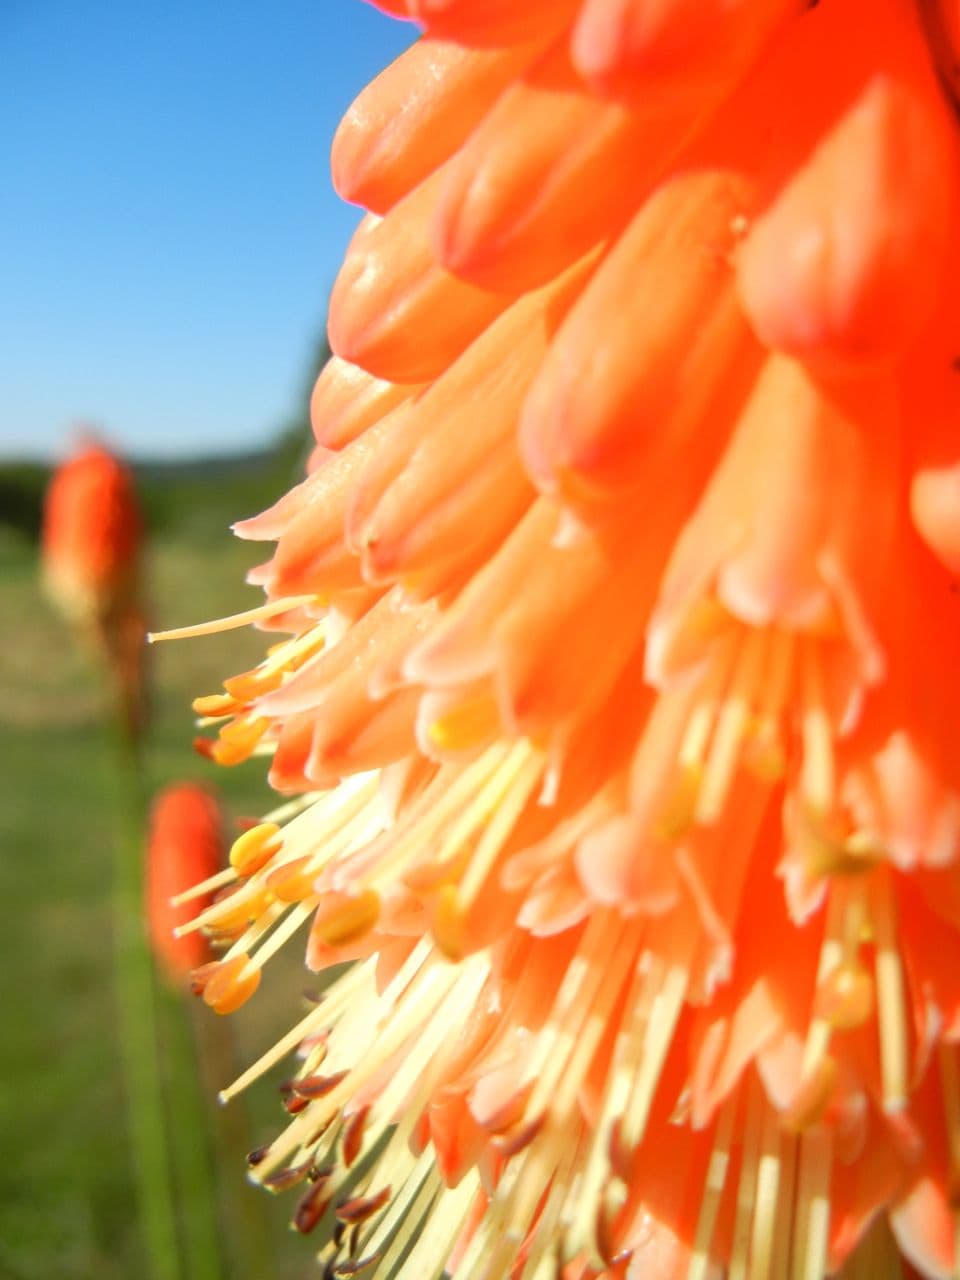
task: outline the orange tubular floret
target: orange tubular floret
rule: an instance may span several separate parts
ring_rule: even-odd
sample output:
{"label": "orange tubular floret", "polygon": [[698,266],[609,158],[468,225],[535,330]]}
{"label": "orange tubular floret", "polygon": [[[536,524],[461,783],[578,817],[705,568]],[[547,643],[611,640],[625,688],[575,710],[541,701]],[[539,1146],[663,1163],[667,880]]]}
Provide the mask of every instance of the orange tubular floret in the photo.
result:
{"label": "orange tubular floret", "polygon": [[560,45],[503,95],[462,149],[437,176],[440,191],[432,238],[440,260],[449,270],[486,288],[513,292],[540,285],[616,231],[685,140],[696,117],[685,111],[682,119],[662,118],[640,124],[623,107],[601,103],[586,93],[569,64],[565,48]]}
{"label": "orange tubular floret", "polygon": [[422,385],[396,384],[376,378],[357,366],[333,356],[328,360],[316,382],[311,398],[310,415],[315,438],[320,445],[333,450],[341,450],[392,410],[423,389]]}
{"label": "orange tubular floret", "polygon": [[458,149],[493,101],[535,55],[543,34],[537,30],[537,42],[495,51],[468,51],[458,45],[427,37],[417,42],[369,85],[350,107],[334,138],[331,160],[333,183],[341,197],[382,215],[417,186]]}
{"label": "orange tubular floret", "polygon": [[339,968],[297,1026],[221,1094],[226,1100],[295,1051],[301,1060],[282,1089],[288,1129],[250,1156],[252,1177],[274,1190],[303,1183],[294,1223],[304,1233],[337,1219],[318,1256],[325,1275],[592,1280],[768,1280],[899,1274],[898,1251],[928,1279],[957,1272],[960,1159],[960,817],[960,607],[960,373],[957,117],[952,43],[960,27],[936,0],[383,0],[382,9],[419,22],[427,34],[356,100],[334,143],[339,189],[372,210],[352,242],[330,306],[331,358],[311,398],[316,447],[304,483],[236,531],[277,548],[249,577],[274,603],[243,618],[291,635],[195,710],[226,722],[206,751],[223,762],[268,755],[270,784],[291,797],[234,843],[229,866],[185,898],[229,886],[181,931],[230,949],[194,974],[195,988],[221,1013],[249,998],[267,961],[301,929],[312,969]]}
{"label": "orange tubular floret", "polygon": [[928,319],[944,269],[948,234],[958,212],[957,150],[929,72],[909,79],[880,75],[873,78],[808,163],[751,231],[740,254],[739,275],[744,305],[762,341],[802,357],[839,366],[886,362],[903,351]]}
{"label": "orange tubular floret", "polygon": [[[365,577],[374,582],[412,576],[415,591],[417,571],[432,570],[433,590],[440,589],[436,570],[448,564],[452,573],[482,561],[502,539],[530,503],[533,493],[516,452],[515,425],[525,387],[548,347],[554,329],[581,288],[590,263],[580,265],[549,287],[518,302],[407,412],[406,429],[397,430],[362,477],[359,496],[348,524],[348,532],[361,555]],[[484,395],[488,413],[478,423],[470,406],[477,395]],[[468,537],[460,532],[467,521]]]}
{"label": "orange tubular floret", "polygon": [[327,330],[334,353],[383,379],[413,384],[438,376],[487,326],[509,303],[508,296],[493,294],[453,277],[437,263],[427,240],[426,229],[445,171],[440,170],[404,198],[381,220],[368,215],[355,234],[331,295]]}
{"label": "orange tubular floret", "polygon": [[665,101],[701,99],[705,89],[719,97],[743,75],[778,25],[799,12],[805,0],[693,0],[583,0],[573,34],[572,51],[577,70],[602,94],[624,98],[642,113]]}
{"label": "orange tubular floret", "polygon": [[685,448],[704,450],[708,416],[719,425],[727,423],[761,355],[735,300],[731,255],[738,229],[751,205],[750,184],[730,173],[702,171],[675,179],[658,190],[608,254],[559,331],[527,396],[520,425],[520,440],[526,464],[540,487],[576,501],[637,488],[660,457],[672,459]]}

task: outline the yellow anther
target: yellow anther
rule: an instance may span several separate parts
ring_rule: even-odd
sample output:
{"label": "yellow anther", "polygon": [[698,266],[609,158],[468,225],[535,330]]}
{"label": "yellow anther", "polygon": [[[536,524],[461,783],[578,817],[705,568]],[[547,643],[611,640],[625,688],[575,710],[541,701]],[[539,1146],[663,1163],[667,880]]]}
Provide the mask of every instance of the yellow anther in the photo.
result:
{"label": "yellow anther", "polygon": [[440,888],[431,904],[431,929],[438,948],[451,961],[461,961],[466,953],[466,933],[464,913],[457,887],[452,885],[445,885]]}
{"label": "yellow anther", "polygon": [[195,698],[192,703],[192,709],[197,716],[205,718],[217,718],[232,715],[240,709],[241,705],[236,699],[228,694],[213,694]]}
{"label": "yellow anther", "polygon": [[362,937],[377,923],[380,911],[380,897],[374,890],[364,890],[357,894],[331,894],[324,897],[319,904],[312,928],[313,933],[330,946],[344,945]]}
{"label": "yellow anther", "polygon": [[234,842],[229,855],[230,864],[241,877],[249,877],[264,866],[281,847],[280,828],[276,823],[262,823],[245,832]]}
{"label": "yellow anther", "polygon": [[282,681],[282,670],[264,671],[256,668],[225,680],[224,687],[228,695],[241,702],[245,703],[279,688]]}
{"label": "yellow anther", "polygon": [[681,767],[670,791],[665,805],[656,822],[655,835],[660,839],[666,841],[677,839],[685,833],[693,823],[703,772],[701,766],[693,764]]}
{"label": "yellow anther", "polygon": [[299,902],[313,893],[313,884],[318,872],[312,865],[313,860],[309,854],[281,864],[267,875],[266,885],[268,892],[279,901],[289,903]]}
{"label": "yellow anther", "polygon": [[817,990],[814,1005],[814,1017],[825,1019],[836,1030],[848,1030],[863,1025],[870,1017],[874,1008],[874,985],[872,975],[864,966],[856,962],[842,964],[830,972]]}
{"label": "yellow anther", "polygon": [[217,964],[212,973],[202,984],[202,995],[204,1000],[216,1013],[225,1014],[233,1012],[248,1000],[258,988],[260,981],[260,970],[251,963],[249,955],[241,954],[230,960]]}
{"label": "yellow anther", "polygon": [[461,750],[479,745],[489,739],[497,730],[499,719],[494,699],[485,694],[465,700],[448,711],[431,724],[428,730],[428,738],[440,750]]}
{"label": "yellow anther", "polygon": [[269,726],[269,720],[262,718],[244,718],[225,725],[211,749],[211,755],[219,765],[230,766],[241,763],[250,756]]}

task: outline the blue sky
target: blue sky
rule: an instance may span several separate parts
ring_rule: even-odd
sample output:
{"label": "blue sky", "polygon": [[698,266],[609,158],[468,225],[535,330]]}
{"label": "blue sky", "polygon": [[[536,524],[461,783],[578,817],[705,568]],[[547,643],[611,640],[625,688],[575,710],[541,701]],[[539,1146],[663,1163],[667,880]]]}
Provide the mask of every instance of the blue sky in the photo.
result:
{"label": "blue sky", "polygon": [[361,87],[409,43],[416,31],[354,0],[0,0],[0,457],[50,456],[62,451],[74,421],[93,423],[119,448],[139,456],[167,456],[245,448],[266,442],[293,413],[323,326],[327,293],[359,212],[336,199],[328,178],[329,145],[340,116]]}

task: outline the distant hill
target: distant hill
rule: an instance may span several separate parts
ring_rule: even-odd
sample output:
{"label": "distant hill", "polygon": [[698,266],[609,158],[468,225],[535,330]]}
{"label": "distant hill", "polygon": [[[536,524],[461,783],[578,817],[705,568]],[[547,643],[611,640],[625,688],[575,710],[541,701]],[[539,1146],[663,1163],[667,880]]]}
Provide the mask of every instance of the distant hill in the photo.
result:
{"label": "distant hill", "polygon": [[[261,510],[300,477],[312,441],[306,423],[296,423],[284,429],[278,439],[265,449],[240,453],[206,455],[182,459],[125,459],[135,474],[147,521],[152,533],[181,527],[199,535],[206,529],[219,534],[231,522]],[[36,541],[41,527],[43,499],[54,465],[46,462],[0,461],[0,526]]]}

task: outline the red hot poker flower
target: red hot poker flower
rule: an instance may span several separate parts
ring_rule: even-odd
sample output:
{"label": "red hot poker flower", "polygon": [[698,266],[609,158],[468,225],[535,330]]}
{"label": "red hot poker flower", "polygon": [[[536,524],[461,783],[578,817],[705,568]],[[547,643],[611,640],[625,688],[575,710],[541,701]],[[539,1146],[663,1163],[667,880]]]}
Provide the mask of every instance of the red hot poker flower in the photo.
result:
{"label": "red hot poker flower", "polygon": [[357,99],[334,144],[338,189],[367,208],[331,298],[331,360],[312,397],[318,462],[301,485],[237,531],[277,546],[254,578],[269,594],[262,619],[291,636],[201,707],[222,720],[215,757],[268,756],[273,786],[297,798],[233,847],[234,890],[207,911],[207,925],[236,940],[219,967],[202,975],[209,1004],[225,1012],[254,992],[263,962],[303,924],[311,967],[359,959],[260,1068],[299,1043],[305,1060],[288,1088],[289,1128],[251,1161],[266,1186],[305,1182],[294,1224],[306,1232],[326,1220],[325,1274],[422,1277],[645,1280],[819,1280],[827,1274],[898,1276],[901,1255],[931,1280],[957,1275],[960,1168],[960,611],[954,575],[960,570],[960,134],[943,47],[958,30],[947,5],[887,0],[385,0],[380,7],[421,22],[427,35]]}

